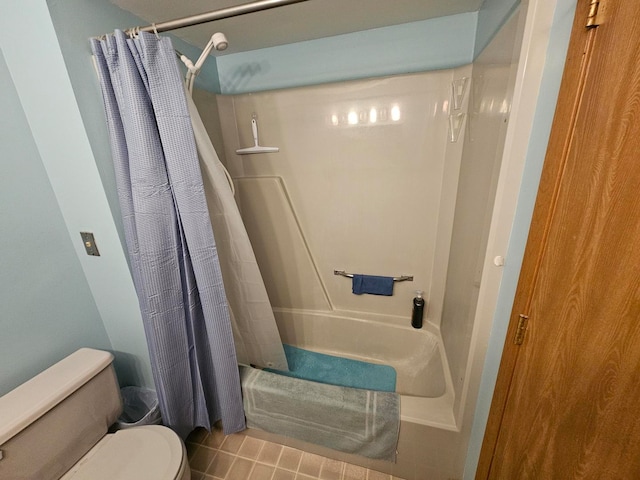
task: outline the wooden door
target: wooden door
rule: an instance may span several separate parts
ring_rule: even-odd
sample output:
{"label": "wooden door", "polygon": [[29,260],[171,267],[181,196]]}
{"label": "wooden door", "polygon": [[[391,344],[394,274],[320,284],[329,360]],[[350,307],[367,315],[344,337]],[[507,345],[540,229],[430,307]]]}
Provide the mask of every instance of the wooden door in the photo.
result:
{"label": "wooden door", "polygon": [[[579,0],[562,86],[513,311],[476,477],[506,480],[640,479],[640,0],[601,0],[597,28],[584,28],[592,0]],[[514,339],[521,314],[528,318],[523,343],[516,346]]]}

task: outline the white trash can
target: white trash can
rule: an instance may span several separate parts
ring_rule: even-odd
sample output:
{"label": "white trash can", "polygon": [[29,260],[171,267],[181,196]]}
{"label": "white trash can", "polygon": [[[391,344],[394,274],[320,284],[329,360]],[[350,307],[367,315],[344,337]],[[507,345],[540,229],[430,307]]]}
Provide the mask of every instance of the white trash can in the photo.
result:
{"label": "white trash can", "polygon": [[114,426],[115,430],[130,428],[135,426],[148,425],[159,425],[162,421],[158,399],[155,391],[144,387],[129,386],[121,388],[121,394],[123,401],[123,411],[118,420]]}

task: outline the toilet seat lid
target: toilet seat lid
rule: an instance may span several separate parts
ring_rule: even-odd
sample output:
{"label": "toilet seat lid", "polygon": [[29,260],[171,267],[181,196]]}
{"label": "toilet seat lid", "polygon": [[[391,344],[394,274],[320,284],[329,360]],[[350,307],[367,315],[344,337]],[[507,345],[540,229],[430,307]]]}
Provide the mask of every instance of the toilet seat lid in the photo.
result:
{"label": "toilet seat lid", "polygon": [[129,480],[147,478],[157,480],[175,480],[181,471],[185,450],[180,438],[170,429],[160,426],[141,426],[118,431],[114,434],[107,435],[64,476],[63,480]]}

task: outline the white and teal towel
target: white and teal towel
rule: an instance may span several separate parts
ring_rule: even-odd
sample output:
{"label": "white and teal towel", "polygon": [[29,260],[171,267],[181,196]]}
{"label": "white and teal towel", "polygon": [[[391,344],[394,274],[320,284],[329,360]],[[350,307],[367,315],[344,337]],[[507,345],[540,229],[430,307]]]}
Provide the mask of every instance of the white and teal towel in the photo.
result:
{"label": "white and teal towel", "polygon": [[395,462],[400,420],[400,397],[396,393],[365,390],[317,383],[241,366],[241,376],[244,408],[248,427],[255,428],[320,445],[344,452]]}

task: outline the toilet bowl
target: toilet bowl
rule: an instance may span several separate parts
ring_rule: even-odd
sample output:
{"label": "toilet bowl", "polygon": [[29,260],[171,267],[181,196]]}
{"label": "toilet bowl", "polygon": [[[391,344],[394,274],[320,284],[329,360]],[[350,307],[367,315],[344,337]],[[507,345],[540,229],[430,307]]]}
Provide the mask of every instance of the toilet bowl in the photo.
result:
{"label": "toilet bowl", "polygon": [[77,351],[0,398],[0,478],[15,480],[123,480],[151,479],[156,480],[190,480],[190,471],[183,441],[171,430],[160,425],[138,426],[111,433],[107,433],[122,411],[122,400],[112,364],[113,357],[110,353],[86,348]]}

